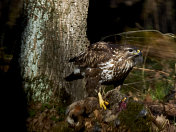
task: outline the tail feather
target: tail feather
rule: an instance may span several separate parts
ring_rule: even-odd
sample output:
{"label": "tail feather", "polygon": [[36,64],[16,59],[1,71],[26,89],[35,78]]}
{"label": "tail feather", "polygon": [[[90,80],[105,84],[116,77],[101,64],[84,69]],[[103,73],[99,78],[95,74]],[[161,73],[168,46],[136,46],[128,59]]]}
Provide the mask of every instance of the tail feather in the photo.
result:
{"label": "tail feather", "polygon": [[75,62],[77,58],[78,57],[74,57],[70,59],[69,62]]}
{"label": "tail feather", "polygon": [[80,73],[76,74],[75,75],[73,71],[70,75],[64,78],[66,81],[71,81],[81,79],[85,77]]}

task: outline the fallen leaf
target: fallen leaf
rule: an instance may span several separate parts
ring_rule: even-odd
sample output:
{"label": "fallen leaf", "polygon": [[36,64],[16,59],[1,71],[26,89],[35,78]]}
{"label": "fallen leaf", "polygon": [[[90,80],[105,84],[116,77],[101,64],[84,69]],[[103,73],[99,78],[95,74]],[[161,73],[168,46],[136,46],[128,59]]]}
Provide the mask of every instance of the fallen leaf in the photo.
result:
{"label": "fallen leaf", "polygon": [[94,114],[96,118],[99,118],[100,114],[100,113],[97,109],[93,111]]}
{"label": "fallen leaf", "polygon": [[147,94],[144,100],[145,103],[152,103],[153,102],[152,97],[148,94]]}
{"label": "fallen leaf", "polygon": [[92,127],[91,121],[86,121],[85,123],[85,127],[88,129]]}

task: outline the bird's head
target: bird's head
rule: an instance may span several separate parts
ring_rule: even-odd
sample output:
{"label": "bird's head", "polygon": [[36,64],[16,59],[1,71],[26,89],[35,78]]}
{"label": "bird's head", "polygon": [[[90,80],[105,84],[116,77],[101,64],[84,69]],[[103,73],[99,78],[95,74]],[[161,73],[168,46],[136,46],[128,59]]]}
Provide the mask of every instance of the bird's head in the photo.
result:
{"label": "bird's head", "polygon": [[123,50],[122,49],[124,57],[128,60],[129,60],[129,59],[133,61],[135,65],[138,64],[142,63],[143,61],[142,53],[141,50],[137,49],[137,48],[130,45],[123,45],[123,47],[121,47]]}

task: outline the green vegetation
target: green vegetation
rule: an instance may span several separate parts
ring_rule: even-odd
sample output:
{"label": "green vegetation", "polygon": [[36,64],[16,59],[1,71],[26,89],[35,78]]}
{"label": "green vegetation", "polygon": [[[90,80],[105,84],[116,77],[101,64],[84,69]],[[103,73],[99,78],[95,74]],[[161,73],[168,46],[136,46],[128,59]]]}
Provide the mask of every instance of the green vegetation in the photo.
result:
{"label": "green vegetation", "polygon": [[36,110],[32,109],[30,109],[28,113],[29,113],[29,117],[34,117],[36,114]]}
{"label": "green vegetation", "polygon": [[168,95],[170,90],[171,90],[171,86],[166,82],[168,81],[162,82],[164,81],[158,81],[157,83],[156,81],[155,88],[156,89],[149,91],[149,92],[151,96],[153,99],[154,100],[164,101],[165,96],[167,96]]}
{"label": "green vegetation", "polygon": [[137,102],[130,102],[127,104],[127,108],[121,112],[120,113],[118,117],[121,123],[121,126],[123,126],[127,129],[128,129],[132,132],[139,132],[143,131],[144,132],[144,131],[148,132],[150,128],[151,122],[150,118],[148,117],[146,117],[142,115],[140,115],[140,112],[145,109],[143,105],[144,104],[141,104]]}

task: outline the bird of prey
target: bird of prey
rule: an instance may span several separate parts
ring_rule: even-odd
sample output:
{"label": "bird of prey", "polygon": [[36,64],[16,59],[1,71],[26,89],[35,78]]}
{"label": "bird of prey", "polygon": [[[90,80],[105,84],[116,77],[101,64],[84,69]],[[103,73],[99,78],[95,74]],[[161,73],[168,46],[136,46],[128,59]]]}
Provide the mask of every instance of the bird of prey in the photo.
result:
{"label": "bird of prey", "polygon": [[86,90],[88,94],[88,96],[97,96],[97,93],[98,94],[100,106],[101,108],[103,107],[106,111],[106,105],[108,105],[108,102],[104,101],[102,97],[101,91],[102,89],[101,85],[114,85],[114,87],[117,87],[122,85],[125,79],[134,66],[138,63],[142,61],[142,54],[140,50],[130,45],[115,44],[104,42],[98,42],[93,44],[92,44],[88,47],[86,51],[81,53],[77,56],[73,58],[70,59],[69,62],[73,62],[77,67],[70,75],[66,77],[66,81],[73,81],[73,80],[85,78],[86,80]]}

